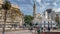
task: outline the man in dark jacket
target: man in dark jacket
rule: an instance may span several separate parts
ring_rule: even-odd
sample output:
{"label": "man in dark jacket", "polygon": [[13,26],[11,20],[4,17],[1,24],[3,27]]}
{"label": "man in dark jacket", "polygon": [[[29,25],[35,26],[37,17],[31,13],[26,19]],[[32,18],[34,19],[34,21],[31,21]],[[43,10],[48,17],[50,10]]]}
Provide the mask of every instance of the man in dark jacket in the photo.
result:
{"label": "man in dark jacket", "polygon": [[50,27],[48,27],[48,32],[50,32]]}

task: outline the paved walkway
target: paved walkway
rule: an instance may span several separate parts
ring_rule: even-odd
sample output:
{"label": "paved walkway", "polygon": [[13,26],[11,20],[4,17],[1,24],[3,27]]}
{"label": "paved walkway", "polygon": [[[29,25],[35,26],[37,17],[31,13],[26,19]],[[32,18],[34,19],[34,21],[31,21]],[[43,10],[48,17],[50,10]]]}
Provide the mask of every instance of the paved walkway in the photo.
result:
{"label": "paved walkway", "polygon": [[[29,30],[22,30],[20,31],[13,31],[5,32],[5,34],[35,34],[33,33]],[[0,34],[2,34],[2,32],[0,32]]]}
{"label": "paved walkway", "polygon": [[11,32],[7,32],[4,34],[33,34],[30,32],[28,32],[24,31],[23,32],[17,31],[13,32],[15,31]]}

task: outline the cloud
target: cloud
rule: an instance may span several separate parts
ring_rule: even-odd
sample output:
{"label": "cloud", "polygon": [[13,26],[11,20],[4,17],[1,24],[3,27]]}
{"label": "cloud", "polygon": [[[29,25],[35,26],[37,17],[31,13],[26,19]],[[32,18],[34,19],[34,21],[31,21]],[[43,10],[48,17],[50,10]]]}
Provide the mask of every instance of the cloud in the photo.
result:
{"label": "cloud", "polygon": [[35,0],[39,3],[42,1],[40,0]]}
{"label": "cloud", "polygon": [[22,0],[18,0],[16,1],[20,1]]}
{"label": "cloud", "polygon": [[[37,10],[37,12],[40,12],[46,10],[44,9],[52,8],[57,12],[59,12],[60,10],[60,0],[35,0],[36,2]],[[32,11],[33,8],[34,0],[11,0],[9,0],[13,2],[10,2],[18,5],[19,5],[21,10],[24,11],[25,14],[28,13],[30,14],[33,10]],[[25,13],[25,11],[26,11],[26,12]]]}
{"label": "cloud", "polygon": [[58,12],[60,12],[60,8],[54,8],[53,11]]}
{"label": "cloud", "polygon": [[25,2],[25,0],[15,0],[20,2],[22,1]]}
{"label": "cloud", "polygon": [[33,11],[33,7],[30,5],[21,5],[20,7],[22,12],[26,15],[26,14],[30,15],[29,14],[31,15]]}
{"label": "cloud", "polygon": [[56,11],[56,12],[60,12],[60,8],[59,7]]}
{"label": "cloud", "polygon": [[53,3],[53,5],[57,6],[57,3]]}
{"label": "cloud", "polygon": [[21,6],[21,10],[27,10],[29,12],[30,10],[30,13],[33,9],[32,6]]}

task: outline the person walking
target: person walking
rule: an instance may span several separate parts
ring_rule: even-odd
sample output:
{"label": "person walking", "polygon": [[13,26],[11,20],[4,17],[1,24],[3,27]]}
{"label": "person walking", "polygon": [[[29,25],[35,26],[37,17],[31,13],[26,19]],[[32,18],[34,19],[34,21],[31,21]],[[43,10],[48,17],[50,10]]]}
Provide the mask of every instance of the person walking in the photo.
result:
{"label": "person walking", "polygon": [[37,31],[37,34],[40,34],[40,29],[38,27]]}
{"label": "person walking", "polygon": [[50,32],[50,27],[48,27],[48,32]]}
{"label": "person walking", "polygon": [[43,29],[38,27],[37,30],[37,34],[41,34],[42,30]]}

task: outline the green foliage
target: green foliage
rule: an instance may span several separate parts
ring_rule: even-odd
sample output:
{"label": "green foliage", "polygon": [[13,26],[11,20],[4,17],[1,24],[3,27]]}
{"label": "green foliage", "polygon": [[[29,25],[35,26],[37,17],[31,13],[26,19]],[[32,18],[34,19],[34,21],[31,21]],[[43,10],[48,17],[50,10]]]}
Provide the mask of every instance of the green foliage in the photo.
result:
{"label": "green foliage", "polygon": [[0,7],[0,11],[2,8],[3,7]]}
{"label": "green foliage", "polygon": [[59,16],[57,16],[56,15],[55,20],[59,25]]}
{"label": "green foliage", "polygon": [[46,11],[49,13],[51,13],[52,9],[47,9]]}
{"label": "green foliage", "polygon": [[31,23],[28,24],[31,26],[33,26],[33,24]]}
{"label": "green foliage", "polygon": [[11,8],[11,3],[9,1],[5,0],[4,4],[2,6],[3,9],[8,10]]}
{"label": "green foliage", "polygon": [[56,27],[57,26],[59,28],[60,28],[59,17],[60,16],[56,15],[55,20],[57,23]]}
{"label": "green foliage", "polygon": [[37,26],[38,24],[39,23],[34,24]]}
{"label": "green foliage", "polygon": [[30,24],[31,24],[31,23],[33,19],[34,18],[30,15],[25,15],[24,18],[25,23]]}

